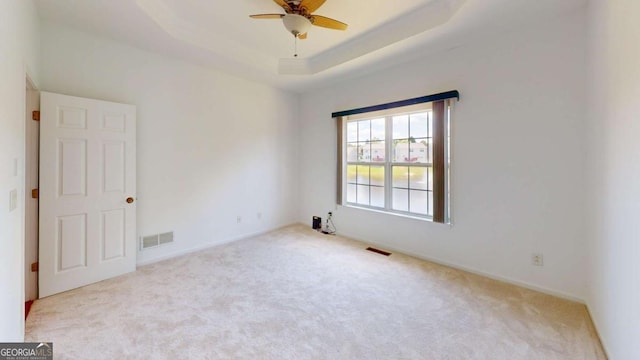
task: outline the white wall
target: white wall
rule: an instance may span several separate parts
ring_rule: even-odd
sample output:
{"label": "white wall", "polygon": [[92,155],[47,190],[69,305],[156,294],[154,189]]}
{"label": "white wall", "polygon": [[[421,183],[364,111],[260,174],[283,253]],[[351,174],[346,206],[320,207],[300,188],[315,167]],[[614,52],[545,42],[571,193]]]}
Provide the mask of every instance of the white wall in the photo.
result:
{"label": "white wall", "polygon": [[[298,96],[263,85],[192,65],[72,30],[44,23],[42,27],[43,58],[42,67],[42,89],[65,94],[135,104],[138,112],[137,141],[138,234],[146,235],[175,230],[175,243],[138,253],[138,262],[143,263],[295,222],[295,198],[297,182],[296,137],[296,117],[298,109]],[[242,216],[242,223],[237,223],[236,216]]]}
{"label": "white wall", "polygon": [[[0,145],[0,342],[13,341],[22,341],[24,336],[24,203],[24,150],[25,108],[25,71],[37,84],[38,80],[38,70],[37,65],[39,48],[37,14],[31,1],[15,0],[1,0],[0,5],[0,80]],[[17,209],[9,213],[9,193],[14,188],[19,192]],[[14,159],[18,160],[17,175],[14,175]]]}
{"label": "white wall", "polygon": [[586,177],[590,180],[585,197],[589,200],[587,208],[591,209],[588,219],[590,240],[589,283],[588,305],[610,359],[640,359],[640,207],[640,51],[640,2],[632,0],[594,0],[590,2],[589,19],[589,103],[589,107],[588,166]]}
{"label": "white wall", "polygon": [[[551,22],[546,21],[537,28],[488,39],[447,52],[303,95],[301,102],[301,135],[300,139],[301,201],[300,222],[309,223],[312,215],[324,216],[335,207],[335,125],[329,115],[333,112],[458,89],[461,95],[453,121],[453,227],[345,207],[336,209],[334,219],[339,233],[408,253],[535,287],[576,299],[584,299],[585,245],[583,227],[583,152],[585,105],[585,10]],[[532,252],[544,253],[544,267],[531,266]]]}

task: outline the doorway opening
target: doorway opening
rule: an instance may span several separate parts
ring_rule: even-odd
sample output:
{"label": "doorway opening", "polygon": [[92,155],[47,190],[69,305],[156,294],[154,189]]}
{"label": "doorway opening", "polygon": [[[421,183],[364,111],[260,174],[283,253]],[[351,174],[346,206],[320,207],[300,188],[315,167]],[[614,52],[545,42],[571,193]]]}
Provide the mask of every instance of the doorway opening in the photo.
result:
{"label": "doorway opening", "polygon": [[39,121],[39,117],[33,113],[39,114],[40,104],[40,95],[34,83],[27,74],[25,92],[25,157],[24,170],[25,180],[24,203],[25,219],[24,223],[25,245],[25,277],[25,320],[28,315],[31,305],[38,297],[38,253],[39,209],[38,193],[39,181]]}

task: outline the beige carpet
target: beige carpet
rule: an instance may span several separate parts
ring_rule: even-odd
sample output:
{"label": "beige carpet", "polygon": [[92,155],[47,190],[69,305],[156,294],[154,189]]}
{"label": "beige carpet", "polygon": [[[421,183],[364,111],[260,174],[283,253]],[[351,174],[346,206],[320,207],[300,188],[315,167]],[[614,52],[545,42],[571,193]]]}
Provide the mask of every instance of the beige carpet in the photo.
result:
{"label": "beige carpet", "polygon": [[604,359],[603,354],[584,305],[568,301],[398,254],[387,257],[364,250],[365,244],[337,237],[323,235],[299,225],[140,268],[135,273],[36,301],[26,324],[26,341],[53,341],[56,359],[431,359]]}

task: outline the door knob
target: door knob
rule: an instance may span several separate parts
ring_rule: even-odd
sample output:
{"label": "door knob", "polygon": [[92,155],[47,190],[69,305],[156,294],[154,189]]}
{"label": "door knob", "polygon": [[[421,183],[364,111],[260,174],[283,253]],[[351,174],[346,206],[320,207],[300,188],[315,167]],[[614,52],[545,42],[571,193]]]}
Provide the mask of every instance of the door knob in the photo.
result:
{"label": "door knob", "polygon": [[130,204],[134,202],[134,198],[130,197],[129,196],[126,200],[126,202]]}

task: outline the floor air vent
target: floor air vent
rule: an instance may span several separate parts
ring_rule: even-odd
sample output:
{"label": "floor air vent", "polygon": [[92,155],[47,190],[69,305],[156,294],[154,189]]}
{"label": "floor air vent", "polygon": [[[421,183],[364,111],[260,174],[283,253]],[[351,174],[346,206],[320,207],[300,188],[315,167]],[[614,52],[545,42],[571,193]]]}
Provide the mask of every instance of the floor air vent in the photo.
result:
{"label": "floor air vent", "polygon": [[142,250],[158,246],[163,244],[170,243],[174,241],[174,236],[173,232],[164,233],[146,236],[140,238],[140,249]]}
{"label": "floor air vent", "polygon": [[377,253],[382,255],[387,256],[391,255],[392,253],[377,249],[376,248],[368,247],[366,250]]}

